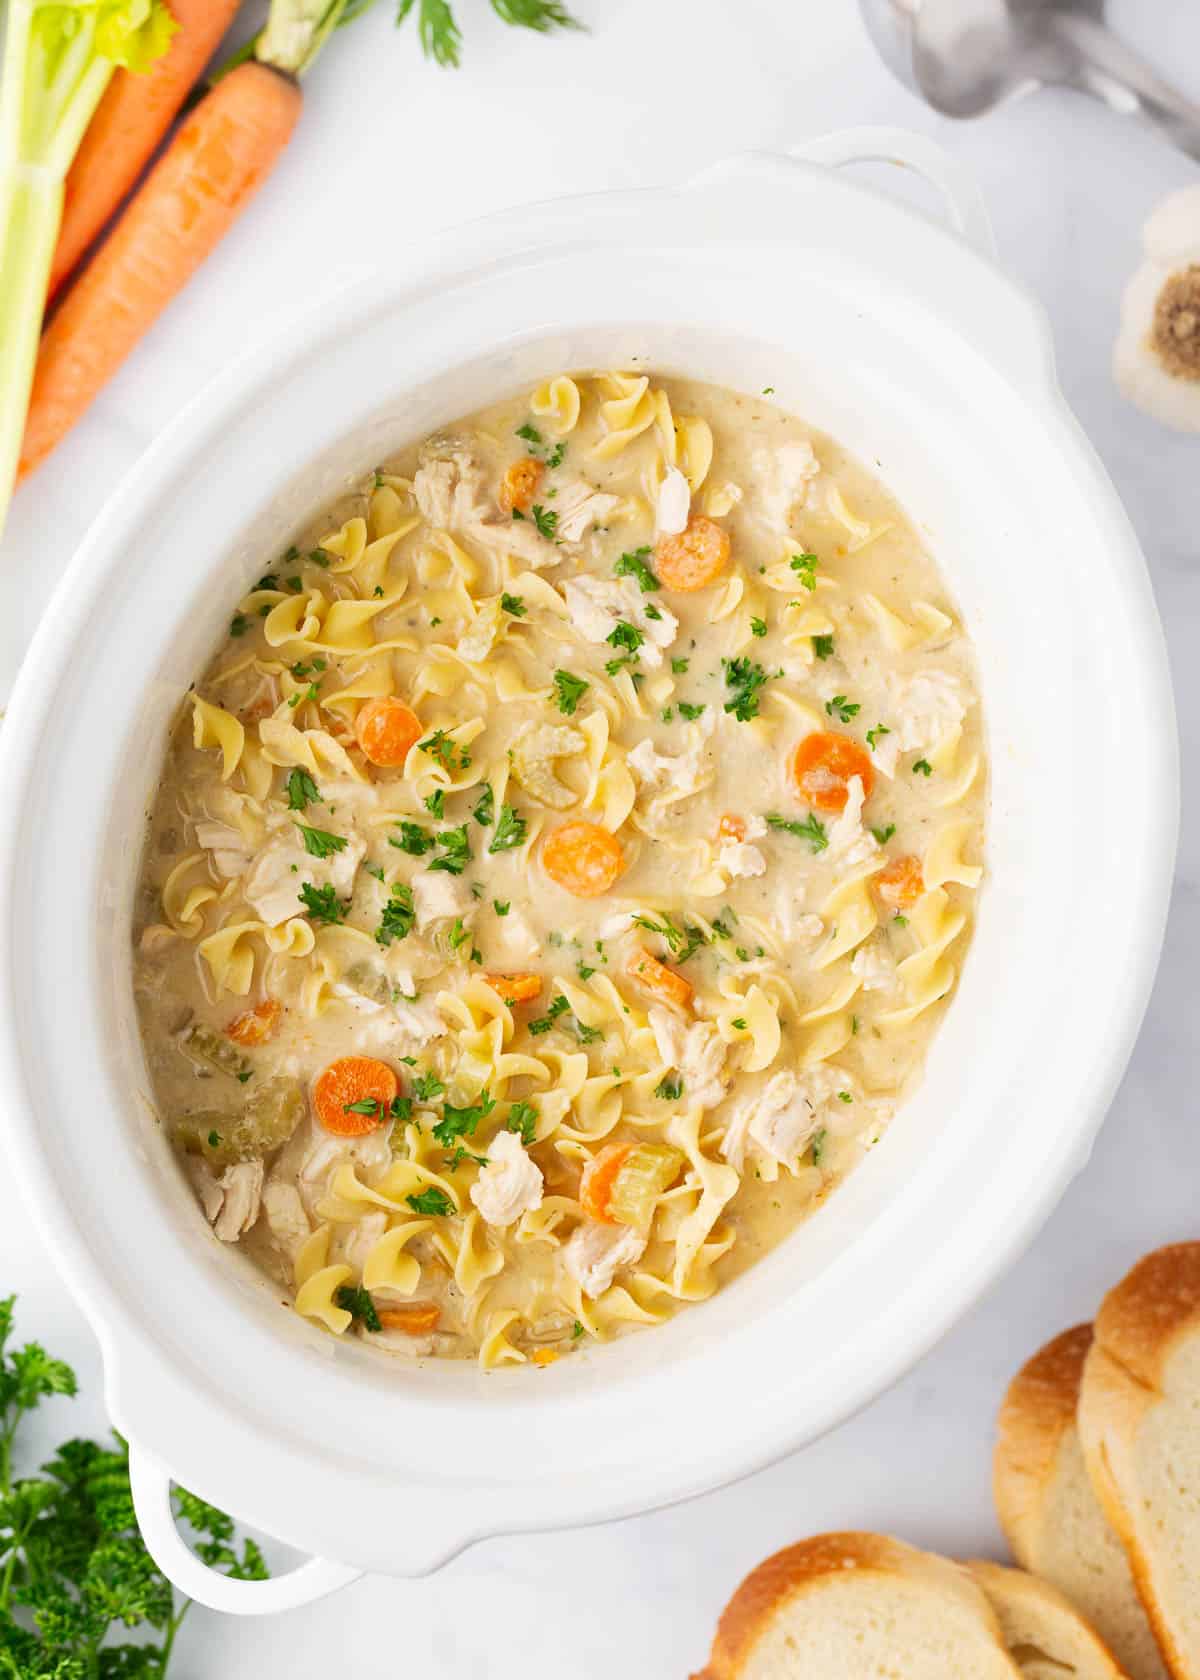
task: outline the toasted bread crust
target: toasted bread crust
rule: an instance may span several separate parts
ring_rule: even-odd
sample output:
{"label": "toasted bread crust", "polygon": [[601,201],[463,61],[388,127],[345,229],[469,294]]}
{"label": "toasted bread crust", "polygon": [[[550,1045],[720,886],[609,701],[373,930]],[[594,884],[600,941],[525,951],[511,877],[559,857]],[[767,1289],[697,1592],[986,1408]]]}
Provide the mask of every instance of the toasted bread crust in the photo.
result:
{"label": "toasted bread crust", "polygon": [[1126,1550],[1136,1587],[1165,1660],[1176,1680],[1200,1680],[1200,1673],[1181,1648],[1156,1592],[1154,1568],[1138,1530],[1136,1514],[1142,1502],[1136,1460],[1138,1437],[1147,1414],[1162,1401],[1165,1372],[1172,1354],[1185,1337],[1200,1330],[1200,1243],[1171,1244],[1144,1257],[1106,1297],[1096,1318],[1095,1340],[1085,1363],[1078,1412],[1078,1427],[1089,1477],[1107,1518]]}
{"label": "toasted bread crust", "polygon": [[1054,1338],[1036,1353],[1013,1378],[1002,1403],[997,1422],[997,1438],[993,1460],[993,1495],[999,1521],[1015,1557],[1027,1569],[1033,1569],[1031,1528],[1046,1487],[1052,1477],[1063,1436],[1075,1427],[1077,1403],[1084,1364],[1094,1336],[1091,1324],[1080,1324]]}
{"label": "toasted bread crust", "polygon": [[1003,1650],[999,1624],[986,1597],[965,1568],[937,1555],[926,1553],[890,1537],[869,1533],[851,1531],[818,1535],[773,1554],[749,1574],[735,1592],[721,1616],[707,1667],[691,1680],[736,1680],[764,1628],[793,1598],[853,1571],[858,1577],[874,1575],[901,1576],[930,1585],[977,1614]]}

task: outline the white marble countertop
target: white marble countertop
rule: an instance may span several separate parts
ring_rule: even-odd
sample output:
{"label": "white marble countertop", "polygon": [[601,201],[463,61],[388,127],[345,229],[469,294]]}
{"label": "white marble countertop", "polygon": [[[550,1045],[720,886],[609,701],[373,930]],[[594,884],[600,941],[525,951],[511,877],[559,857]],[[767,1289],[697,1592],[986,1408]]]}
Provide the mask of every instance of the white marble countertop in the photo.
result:
{"label": "white marble countertop", "polygon": [[[1069,94],[1047,93],[968,127],[942,123],[893,83],[871,53],[850,0],[576,0],[594,34],[541,42],[498,27],[480,0],[457,0],[466,36],[467,67],[443,74],[419,61],[411,25],[393,39],[387,4],[335,42],[308,85],[304,118],[289,154],[255,206],[64,447],[19,497],[0,551],[6,610],[0,619],[0,693],[5,693],[54,580],[106,491],[214,367],[268,331],[279,308],[310,300],[353,265],[380,263],[432,227],[534,197],[677,177],[734,150],[780,144],[847,123],[898,122],[936,135],[977,172],[993,212],[1003,264],[1038,294],[1053,319],[1063,386],[1114,478],[1144,543],[1172,649],[1185,767],[1200,728],[1200,667],[1191,637],[1200,619],[1200,486],[1195,441],[1170,437],[1121,402],[1107,372],[1121,286],[1136,261],[1141,220],[1163,192],[1196,179],[1196,168],[1150,135]],[[1090,1163],[1024,1258],[908,1378],[833,1435],[764,1473],[680,1508],[589,1531],[484,1543],[427,1581],[366,1580],[325,1604],[263,1623],[234,1623],[195,1610],[171,1669],[177,1680],[345,1673],[362,1680],[411,1673],[438,1680],[682,1676],[702,1661],[719,1607],[743,1573],[770,1550],[823,1527],[875,1527],[961,1555],[999,1547],[988,1494],[992,1419],[1007,1376],[1048,1335],[1091,1314],[1099,1295],[1143,1249],[1194,1234],[1200,1139],[1189,1105],[1200,1068],[1190,964],[1200,940],[1200,834],[1189,780],[1174,904],[1158,986],[1131,1065]],[[88,1329],[52,1272],[7,1181],[0,1174],[0,1292],[20,1291],[22,1327],[77,1363],[87,1394],[71,1408],[59,1401],[46,1429],[100,1429],[98,1357]],[[1200,19],[1192,0],[1122,1],[1114,18],[1200,95]]]}

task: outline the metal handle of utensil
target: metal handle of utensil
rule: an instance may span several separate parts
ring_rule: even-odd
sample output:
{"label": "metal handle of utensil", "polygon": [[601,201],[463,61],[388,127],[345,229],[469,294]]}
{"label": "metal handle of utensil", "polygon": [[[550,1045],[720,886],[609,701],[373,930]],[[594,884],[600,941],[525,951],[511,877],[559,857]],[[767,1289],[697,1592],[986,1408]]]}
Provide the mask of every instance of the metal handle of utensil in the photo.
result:
{"label": "metal handle of utensil", "polygon": [[1161,132],[1165,138],[1189,156],[1200,161],[1200,106],[1164,79],[1146,60],[1097,20],[1082,13],[1065,11],[1052,14],[1045,25],[1059,48],[1065,68],[1058,80],[1095,96],[1120,114],[1136,117]]}

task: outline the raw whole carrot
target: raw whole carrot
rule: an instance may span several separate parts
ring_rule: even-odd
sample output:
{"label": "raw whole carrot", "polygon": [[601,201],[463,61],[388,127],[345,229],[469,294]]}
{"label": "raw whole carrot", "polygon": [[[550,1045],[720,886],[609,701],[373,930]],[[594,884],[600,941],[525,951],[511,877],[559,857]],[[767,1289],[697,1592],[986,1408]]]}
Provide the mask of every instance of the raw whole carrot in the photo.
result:
{"label": "raw whole carrot", "polygon": [[687,1009],[691,1007],[694,996],[694,988],[682,975],[661,962],[645,949],[638,949],[629,960],[628,972],[645,990],[681,1008]]}
{"label": "raw whole carrot", "polygon": [[398,768],[403,766],[412,747],[422,735],[422,726],[416,714],[400,700],[393,697],[378,697],[366,700],[358,711],[355,721],[355,732],[359,745],[368,761],[377,767]]}
{"label": "raw whole carrot", "polygon": [[547,875],[560,886],[575,896],[594,897],[603,894],[614,884],[624,865],[623,850],[615,835],[598,824],[581,820],[561,825],[548,835],[542,846],[542,862]]}
{"label": "raw whole carrot", "polygon": [[924,893],[924,884],[920,858],[910,855],[896,858],[874,878],[874,888],[881,902],[893,909],[899,910],[913,906]]}
{"label": "raw whole carrot", "polygon": [[618,1142],[606,1145],[588,1161],[581,1176],[579,1200],[584,1213],[591,1219],[608,1224],[617,1223],[610,1210],[615,1181],[620,1169],[636,1146],[634,1142]]}
{"label": "raw whole carrot", "polygon": [[165,54],[148,72],[137,74],[121,69],[114,74],[89,124],[66,179],[63,212],[50,278],[49,291],[51,299],[136,183],[238,11],[240,0],[168,0],[168,8],[179,26]]}
{"label": "raw whole carrot", "polygon": [[382,1122],[398,1091],[398,1082],[395,1072],[387,1064],[370,1057],[346,1057],[335,1061],[325,1068],[314,1083],[313,1100],[318,1120],[325,1130],[335,1135],[349,1137],[366,1135]]}
{"label": "raw whole carrot", "polygon": [[214,87],[186,119],[72,289],[42,335],[18,475],[27,475],[58,444],[227,231],[270,172],[291,136],[303,102],[295,80],[252,60],[236,67]]}
{"label": "raw whole carrot", "polygon": [[874,769],[867,751],[850,737],[831,731],[814,731],[802,739],[794,750],[789,768],[792,785],[803,800],[816,809],[825,812],[841,812],[847,803],[850,781],[857,776],[862,782],[864,797],[870,797],[874,781]]}

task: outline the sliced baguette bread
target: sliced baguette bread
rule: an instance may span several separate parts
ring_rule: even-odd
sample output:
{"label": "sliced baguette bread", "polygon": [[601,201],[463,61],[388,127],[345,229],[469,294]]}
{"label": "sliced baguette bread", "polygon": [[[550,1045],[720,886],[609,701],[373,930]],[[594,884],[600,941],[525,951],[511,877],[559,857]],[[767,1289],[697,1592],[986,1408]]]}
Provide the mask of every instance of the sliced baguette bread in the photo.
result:
{"label": "sliced baguette bread", "polygon": [[1092,1489],[1077,1428],[1076,1412],[1084,1366],[1092,1341],[1092,1327],[1082,1324],[1054,1339],[1038,1352],[1014,1378],[1001,1407],[993,1469],[994,1498],[1000,1522],[1017,1562],[1061,1591],[1099,1635],[1131,1680],[1165,1680],[1166,1671],[1135,1588],[1126,1554]]}
{"label": "sliced baguette bread", "polygon": [[965,1568],[881,1535],[850,1532],[818,1536],[781,1551],[756,1568],[739,1587],[723,1613],[707,1668],[692,1680],[1021,1680],[1003,1645],[998,1620],[981,1588]]}
{"label": "sliced baguette bread", "polygon": [[1200,1242],[1168,1246],[1144,1257],[1102,1302],[1084,1369],[1079,1400],[1079,1431],[1089,1474],[1107,1516],[1125,1544],[1139,1591],[1175,1680],[1200,1680]]}
{"label": "sliced baguette bread", "polygon": [[974,1560],[967,1566],[994,1609],[1010,1656],[1028,1680],[1064,1680],[1064,1676],[1074,1676],[1076,1680],[1127,1680],[1107,1648],[1064,1595],[1046,1582],[1021,1570]]}

